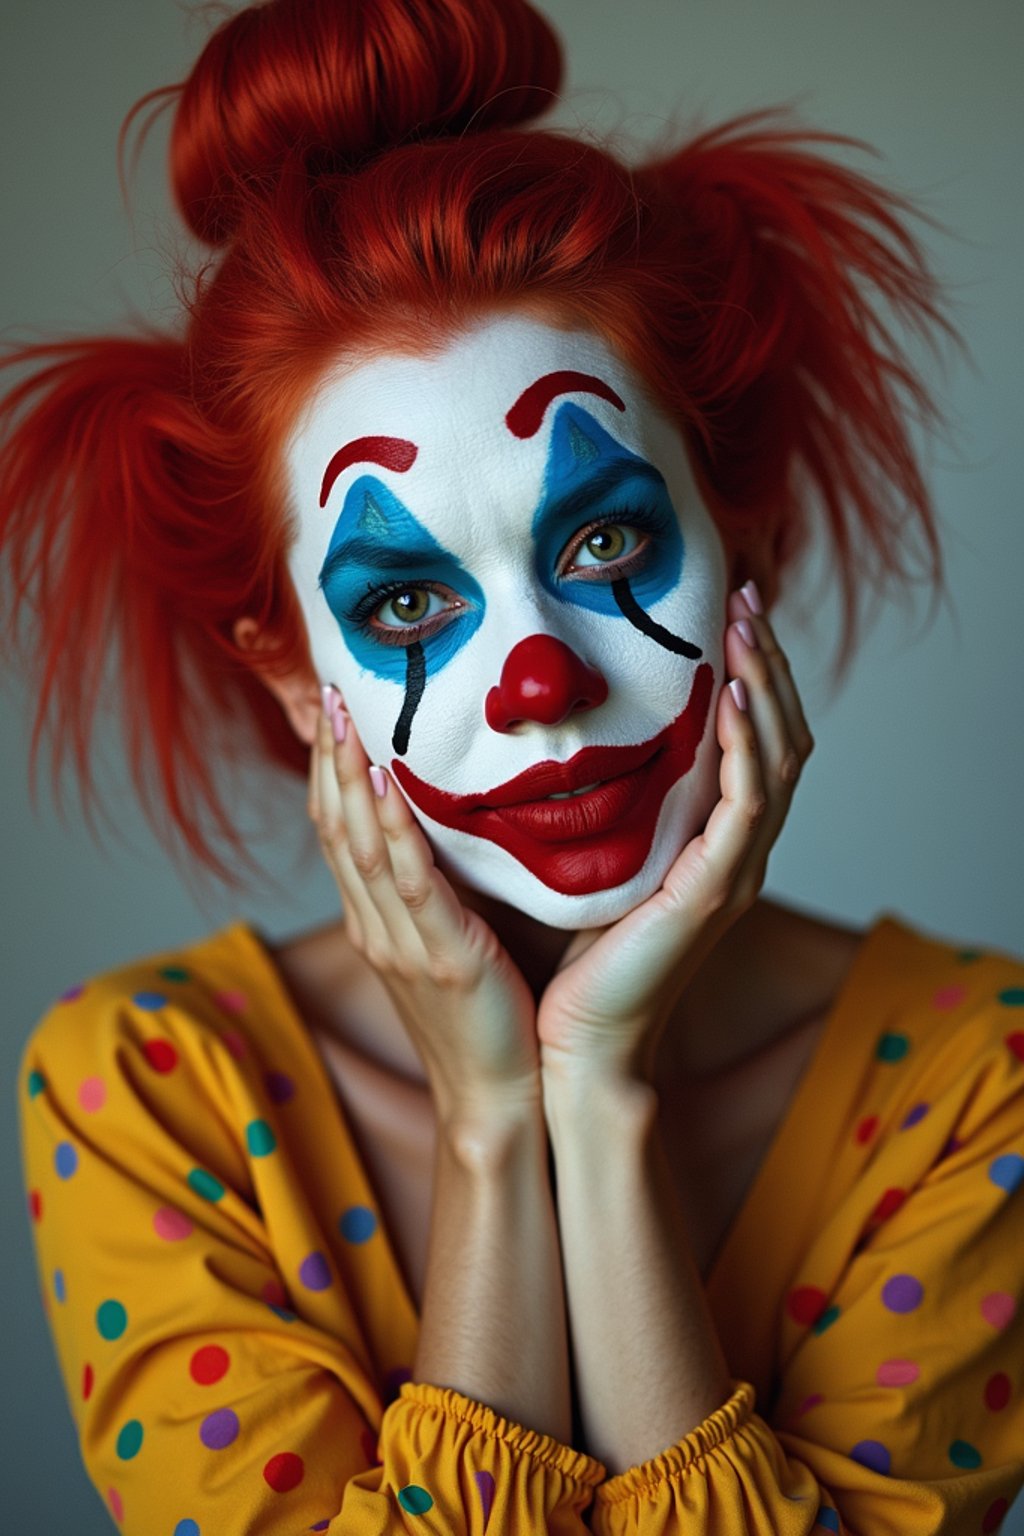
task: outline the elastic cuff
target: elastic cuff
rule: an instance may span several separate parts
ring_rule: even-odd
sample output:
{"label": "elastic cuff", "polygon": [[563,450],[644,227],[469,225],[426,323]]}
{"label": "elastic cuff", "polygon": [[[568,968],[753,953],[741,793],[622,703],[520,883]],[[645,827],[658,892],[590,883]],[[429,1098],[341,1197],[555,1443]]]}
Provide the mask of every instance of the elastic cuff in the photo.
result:
{"label": "elastic cuff", "polygon": [[609,1479],[595,1490],[595,1505],[609,1506],[650,1493],[662,1481],[687,1470],[695,1461],[706,1456],[727,1439],[752,1416],[756,1399],[755,1388],[745,1381],[734,1381],[734,1393],[725,1403],[675,1445],[654,1457]]}
{"label": "elastic cuff", "polygon": [[528,1455],[540,1464],[556,1471],[582,1488],[595,1488],[605,1480],[607,1472],[605,1465],[546,1434],[528,1428],[498,1414],[492,1409],[463,1395],[456,1390],[425,1383],[403,1382],[397,1400],[423,1410],[432,1410],[500,1440],[519,1453]]}

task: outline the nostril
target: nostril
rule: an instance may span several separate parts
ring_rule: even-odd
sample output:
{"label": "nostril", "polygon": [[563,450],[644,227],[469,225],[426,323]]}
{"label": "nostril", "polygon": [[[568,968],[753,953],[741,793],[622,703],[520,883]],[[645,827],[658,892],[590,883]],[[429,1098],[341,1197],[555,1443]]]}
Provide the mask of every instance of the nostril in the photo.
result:
{"label": "nostril", "polygon": [[602,674],[586,663],[568,646],[553,636],[535,635],[520,641],[506,658],[498,685],[490,689],[485,700],[485,716],[490,727],[497,731],[507,731],[517,724],[530,721],[551,725],[558,724],[579,709],[596,707],[607,698],[608,686]]}

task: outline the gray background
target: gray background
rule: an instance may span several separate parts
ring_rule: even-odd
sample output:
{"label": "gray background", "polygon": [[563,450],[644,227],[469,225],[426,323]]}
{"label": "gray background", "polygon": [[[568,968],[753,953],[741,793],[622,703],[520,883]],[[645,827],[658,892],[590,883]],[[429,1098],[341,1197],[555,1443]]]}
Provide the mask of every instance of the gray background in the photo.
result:
{"label": "gray background", "polygon": [[[921,445],[942,522],[954,606],[925,631],[920,618],[888,607],[863,646],[845,690],[833,698],[825,666],[837,622],[834,603],[817,599],[809,576],[778,618],[819,742],[769,874],[769,892],[861,924],[888,910],[939,934],[1022,952],[1020,590],[1024,551],[1019,489],[1024,480],[1019,379],[1024,253],[1019,175],[1024,153],[1019,82],[1024,53],[1024,9],[1014,0],[767,0],[542,0],[568,45],[570,99],[557,118],[581,128],[623,126],[639,145],[662,133],[672,112],[715,120],[737,110],[791,100],[813,124],[874,142],[885,158],[848,157],[920,199],[955,235],[921,231],[973,351],[973,367],[949,351],[946,382],[914,345],[908,351],[933,373],[956,427],[952,441]],[[0,701],[0,801],[5,997],[2,1189],[9,1255],[3,1351],[4,1530],[74,1529],[78,1536],[106,1536],[111,1523],[82,1471],[38,1297],[11,1109],[18,1053],[36,1017],[70,982],[136,955],[186,942],[244,915],[277,939],[335,915],[335,890],[315,855],[302,862],[306,833],[302,785],[274,787],[273,837],[263,847],[280,884],[238,895],[188,890],[124,794],[116,735],[106,735],[102,780],[111,787],[117,835],[98,852],[72,796],[62,823],[44,786],[33,814],[27,790],[28,703],[18,679],[6,679]],[[0,100],[0,204],[4,212],[0,329],[100,331],[133,308],[171,322],[175,301],[162,256],[178,240],[162,186],[164,129],[155,132],[136,181],[131,219],[120,204],[113,155],[120,118],[139,94],[184,75],[205,34],[205,23],[173,0],[4,0]],[[1024,1533],[1024,1503],[1018,1503],[1003,1530]]]}

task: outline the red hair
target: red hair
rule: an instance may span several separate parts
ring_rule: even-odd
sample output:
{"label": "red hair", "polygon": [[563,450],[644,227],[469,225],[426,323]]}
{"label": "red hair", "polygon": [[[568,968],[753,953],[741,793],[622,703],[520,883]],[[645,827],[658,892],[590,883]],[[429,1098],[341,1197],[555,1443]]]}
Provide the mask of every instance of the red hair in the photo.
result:
{"label": "red hair", "polygon": [[563,133],[521,127],[548,105],[560,82],[560,48],[547,23],[522,0],[274,0],[233,15],[211,38],[188,80],[138,103],[177,101],[170,163],[177,202],[192,231],[223,254],[197,278],[180,334],[89,339],[20,348],[9,361],[31,368],[1,403],[0,536],[12,579],[6,631],[37,667],[38,697],[30,760],[51,724],[55,779],[65,751],[72,756],[87,808],[92,795],[88,750],[109,649],[116,648],[132,778],[159,830],[164,810],[194,856],[231,884],[247,856],[211,763],[253,756],[305,773],[308,753],[232,638],[235,620],[251,614],[274,642],[261,664],[285,672],[309,659],[303,623],[287,574],[288,520],[280,469],[285,436],[320,372],[345,352],[399,347],[422,352],[480,313],[517,306],[592,328],[616,348],[687,437],[701,485],[724,536],[761,541],[782,573],[804,546],[817,508],[831,541],[844,604],[840,667],[854,647],[861,584],[908,576],[921,553],[936,589],[943,579],[933,513],[904,419],[909,406],[927,426],[942,420],[925,384],[911,373],[876,301],[931,342],[938,329],[955,338],[921,249],[905,226],[912,203],[822,155],[815,145],[866,145],[789,125],[776,111],[742,115],[637,168]]}

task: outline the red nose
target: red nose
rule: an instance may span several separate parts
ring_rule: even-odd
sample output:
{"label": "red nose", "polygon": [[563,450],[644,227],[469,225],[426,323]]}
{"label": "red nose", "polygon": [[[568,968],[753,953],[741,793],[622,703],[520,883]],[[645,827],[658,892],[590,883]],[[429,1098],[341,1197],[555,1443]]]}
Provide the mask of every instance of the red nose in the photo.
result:
{"label": "red nose", "polygon": [[530,636],[516,644],[506,659],[498,686],[490,689],[485,702],[485,716],[490,728],[503,733],[520,721],[534,721],[549,725],[559,724],[577,709],[597,707],[607,698],[608,686],[601,673],[590,667],[565,644],[552,636],[539,634]]}

